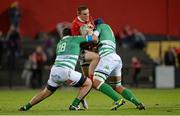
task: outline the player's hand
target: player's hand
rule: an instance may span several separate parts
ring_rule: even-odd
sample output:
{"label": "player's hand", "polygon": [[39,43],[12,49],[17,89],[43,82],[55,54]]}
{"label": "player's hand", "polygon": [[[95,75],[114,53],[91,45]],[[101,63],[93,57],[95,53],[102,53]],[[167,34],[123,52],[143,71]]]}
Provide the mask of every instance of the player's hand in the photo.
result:
{"label": "player's hand", "polygon": [[93,29],[89,28],[87,28],[87,31],[88,35],[92,35],[93,33]]}
{"label": "player's hand", "polygon": [[88,33],[88,26],[86,25],[84,25],[80,27],[80,32],[82,36],[86,36]]}
{"label": "player's hand", "polygon": [[94,27],[90,22],[89,24],[88,22],[87,27],[93,30],[94,28]]}

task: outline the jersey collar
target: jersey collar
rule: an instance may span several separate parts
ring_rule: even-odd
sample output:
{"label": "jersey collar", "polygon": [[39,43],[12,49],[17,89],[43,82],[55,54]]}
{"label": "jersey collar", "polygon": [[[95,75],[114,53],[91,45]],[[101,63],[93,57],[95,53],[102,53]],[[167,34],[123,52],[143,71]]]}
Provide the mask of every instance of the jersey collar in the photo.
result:
{"label": "jersey collar", "polygon": [[82,22],[86,22],[87,21],[83,21],[78,15],[77,18],[77,19]]}
{"label": "jersey collar", "polygon": [[61,39],[65,39],[71,36],[69,36],[69,35],[67,36],[65,36]]}

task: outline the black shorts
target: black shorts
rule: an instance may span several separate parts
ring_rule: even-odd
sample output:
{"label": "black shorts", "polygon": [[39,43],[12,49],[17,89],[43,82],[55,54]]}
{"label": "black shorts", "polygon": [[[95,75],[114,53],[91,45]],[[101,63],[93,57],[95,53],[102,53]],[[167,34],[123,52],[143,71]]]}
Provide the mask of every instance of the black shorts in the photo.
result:
{"label": "black shorts", "polygon": [[83,76],[82,74],[81,79],[72,87],[81,87],[87,79],[87,77],[83,77]]}

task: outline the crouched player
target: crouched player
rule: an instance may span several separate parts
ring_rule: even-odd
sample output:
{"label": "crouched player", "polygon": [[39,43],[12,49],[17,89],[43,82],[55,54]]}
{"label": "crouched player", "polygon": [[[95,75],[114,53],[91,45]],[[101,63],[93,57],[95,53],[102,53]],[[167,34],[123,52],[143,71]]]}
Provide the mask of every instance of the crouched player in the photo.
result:
{"label": "crouched player", "polygon": [[18,110],[22,111],[26,111],[30,109],[31,107],[40,102],[48,97],[53,94],[60,85],[60,83],[64,83],[68,85],[76,87],[80,87],[80,89],[77,96],[72,103],[69,108],[69,110],[78,110],[80,109],[79,104],[82,99],[88,94],[92,86],[92,83],[90,79],[82,76],[82,74],[74,70],[78,59],[78,56],[80,52],[80,43],[85,42],[96,40],[97,38],[91,35],[88,35],[84,37],[80,36],[71,36],[70,37],[71,33],[70,29],[67,28],[63,30],[63,38],[61,39],[57,45],[56,55],[56,59],[54,64],[51,70],[48,82],[47,81],[47,85],[44,90],[43,90],[36,95],[25,105],[19,108],[21,109]]}

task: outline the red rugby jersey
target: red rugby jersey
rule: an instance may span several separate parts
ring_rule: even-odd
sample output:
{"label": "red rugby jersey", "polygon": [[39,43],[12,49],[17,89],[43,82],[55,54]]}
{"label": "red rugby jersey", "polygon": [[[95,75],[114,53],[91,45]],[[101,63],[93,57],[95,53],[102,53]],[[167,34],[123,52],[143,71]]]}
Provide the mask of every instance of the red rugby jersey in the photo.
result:
{"label": "red rugby jersey", "polygon": [[78,17],[75,18],[72,23],[71,27],[71,31],[72,35],[80,35],[80,28],[82,25],[90,23],[95,27],[94,22],[91,16],[90,16],[88,21],[84,21],[84,22],[78,19]]}

